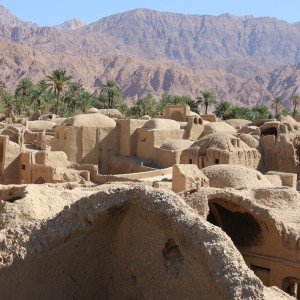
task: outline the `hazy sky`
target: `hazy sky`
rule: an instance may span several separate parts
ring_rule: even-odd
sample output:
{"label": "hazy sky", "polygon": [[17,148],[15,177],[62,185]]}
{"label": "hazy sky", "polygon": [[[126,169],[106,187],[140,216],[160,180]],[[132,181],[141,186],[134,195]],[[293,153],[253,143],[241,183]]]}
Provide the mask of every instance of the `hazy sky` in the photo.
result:
{"label": "hazy sky", "polygon": [[256,17],[267,16],[273,17],[291,22],[300,21],[300,0],[107,0],[49,0],[0,0],[0,4],[4,6],[21,19],[27,21],[32,21],[42,26],[50,26],[58,24],[76,17],[80,18],[87,23],[91,23],[109,15],[137,8],[148,8],[160,11],[205,15],[205,14],[214,15],[219,15],[227,12],[238,16],[253,15]]}

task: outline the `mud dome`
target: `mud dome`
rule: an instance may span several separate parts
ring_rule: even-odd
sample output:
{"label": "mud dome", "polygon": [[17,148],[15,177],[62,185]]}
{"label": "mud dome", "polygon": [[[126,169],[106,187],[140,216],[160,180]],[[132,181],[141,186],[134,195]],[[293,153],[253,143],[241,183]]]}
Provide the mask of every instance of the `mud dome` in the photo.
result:
{"label": "mud dome", "polygon": [[[232,242],[222,230],[207,222],[185,203],[183,199],[173,193],[141,186],[127,187],[113,187],[103,190],[83,189],[70,190],[45,185],[28,187],[24,198],[13,202],[2,202],[1,215],[6,217],[0,233],[1,258],[0,283],[1,299],[195,299],[221,299],[289,299],[282,293],[273,289],[266,289],[258,278],[249,270]],[[42,201],[41,194],[48,204],[41,219],[36,218],[37,212],[29,209],[34,207]]]}

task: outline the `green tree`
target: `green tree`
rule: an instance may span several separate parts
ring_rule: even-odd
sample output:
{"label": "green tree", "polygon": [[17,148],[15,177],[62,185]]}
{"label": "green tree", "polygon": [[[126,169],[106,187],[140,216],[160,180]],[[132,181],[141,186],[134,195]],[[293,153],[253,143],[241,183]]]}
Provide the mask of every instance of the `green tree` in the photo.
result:
{"label": "green tree", "polygon": [[270,114],[268,107],[264,105],[254,105],[256,106],[252,107],[250,115],[252,120],[263,119],[268,119],[268,118]]}
{"label": "green tree", "polygon": [[246,119],[251,120],[251,110],[248,108],[237,106],[233,106],[231,110],[231,114],[230,118],[237,119]]}
{"label": "green tree", "polygon": [[221,101],[216,105],[216,109],[214,113],[215,113],[217,117],[222,118],[224,120],[231,118],[232,114],[233,105],[228,101]]}
{"label": "green tree", "polygon": [[67,94],[65,95],[64,100],[69,108],[72,110],[76,109],[77,104],[76,103],[76,99],[77,101],[78,97],[84,90],[83,86],[81,82],[70,82],[69,85],[69,89]]}
{"label": "green tree", "polygon": [[28,111],[30,103],[29,98],[30,93],[32,92],[34,88],[34,84],[30,78],[26,77],[22,79],[21,80],[17,86],[16,90],[15,91],[15,104],[19,115],[23,114],[23,112]]}
{"label": "green tree", "polygon": [[4,82],[0,80],[0,95],[2,96],[6,91],[6,86]]}
{"label": "green tree", "polygon": [[30,104],[34,110],[41,110],[44,99],[45,98],[47,93],[48,93],[47,89],[47,85],[45,80],[40,80],[37,85],[34,86],[30,93],[29,98]]}
{"label": "green tree", "polygon": [[78,94],[74,96],[74,99],[76,99],[76,108],[78,108],[83,112],[84,112],[88,109],[92,107],[95,101],[94,97],[89,93],[86,91],[81,90],[83,91],[78,92]]}
{"label": "green tree", "polygon": [[284,108],[283,107],[283,103],[281,98],[280,97],[276,97],[273,101],[271,106],[275,113],[275,117],[279,117],[278,116],[280,109]]}
{"label": "green tree", "polygon": [[293,108],[293,117],[295,117],[296,112],[296,108],[299,106],[300,102],[300,96],[298,94],[294,94],[292,98]]}
{"label": "green tree", "polygon": [[122,94],[120,89],[116,82],[112,80],[107,80],[106,84],[102,85],[99,99],[101,108],[117,108],[117,107],[122,101]]}
{"label": "green tree", "polygon": [[60,105],[61,95],[65,88],[67,84],[71,81],[72,77],[66,74],[66,70],[61,69],[57,69],[53,71],[51,75],[46,77],[46,80],[51,90],[53,89],[55,93],[56,97],[56,99],[55,114],[59,115],[60,111]]}
{"label": "green tree", "polygon": [[135,118],[138,118],[144,115],[148,115],[152,117],[156,115],[158,112],[158,104],[154,97],[150,94],[148,94],[148,95],[136,101],[132,107],[130,109],[130,115]]}
{"label": "green tree", "polygon": [[203,104],[205,107],[205,114],[207,114],[208,110],[208,106],[212,105],[217,103],[217,101],[216,97],[213,92],[212,92],[208,90],[204,90],[206,91],[201,92],[201,96],[197,98],[199,104]]}
{"label": "green tree", "polygon": [[2,100],[1,103],[3,108],[5,112],[6,118],[11,118],[13,116],[13,112],[15,103],[15,99],[14,95],[11,94],[7,92],[4,92],[2,97],[1,100]]}
{"label": "green tree", "polygon": [[18,85],[15,91],[15,96],[28,96],[33,89],[34,88],[34,84],[30,78],[26,77],[22,79],[21,80]]}
{"label": "green tree", "polygon": [[198,107],[198,103],[189,97],[187,96],[182,96],[172,95],[164,94],[158,104],[158,111],[160,114],[164,114],[165,109],[167,105],[189,105],[192,112],[199,113]]}

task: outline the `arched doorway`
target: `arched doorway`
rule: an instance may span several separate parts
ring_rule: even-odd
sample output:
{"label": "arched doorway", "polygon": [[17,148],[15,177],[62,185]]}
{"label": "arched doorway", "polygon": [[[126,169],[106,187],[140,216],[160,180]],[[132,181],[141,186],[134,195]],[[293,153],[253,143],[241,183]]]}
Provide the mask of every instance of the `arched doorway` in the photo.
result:
{"label": "arched doorway", "polygon": [[180,111],[175,111],[171,114],[170,119],[180,122],[184,122],[185,121],[183,115]]}
{"label": "arched doorway", "polygon": [[252,215],[246,212],[232,211],[226,208],[226,200],[218,199],[209,202],[209,206],[210,210],[207,219],[211,223],[222,228],[232,240],[237,247],[249,247],[253,245],[257,245],[261,243],[261,228],[259,224]]}
{"label": "arched doorway", "polygon": [[43,184],[47,182],[41,177],[40,177],[33,183],[36,184]]}
{"label": "arched doorway", "polygon": [[283,290],[290,295],[295,297],[298,299],[300,299],[300,280],[299,278],[291,277],[287,277],[283,279],[282,284],[282,290]]}

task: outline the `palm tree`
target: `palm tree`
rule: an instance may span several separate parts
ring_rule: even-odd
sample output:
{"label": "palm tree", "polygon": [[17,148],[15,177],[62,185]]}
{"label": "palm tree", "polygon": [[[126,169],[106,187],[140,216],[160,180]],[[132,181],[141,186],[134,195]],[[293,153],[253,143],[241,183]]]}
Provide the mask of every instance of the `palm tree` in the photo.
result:
{"label": "palm tree", "polygon": [[154,98],[151,94],[149,94],[144,97],[136,101],[132,107],[131,106],[130,111],[131,115],[137,118],[142,116],[144,115],[148,115],[152,117],[156,115],[158,112],[158,104]]}
{"label": "palm tree", "polygon": [[293,117],[295,117],[296,112],[296,108],[300,103],[300,96],[296,94],[294,94],[292,98],[294,108],[293,111]]}
{"label": "palm tree", "polygon": [[214,113],[216,114],[216,116],[225,120],[231,118],[231,115],[233,107],[231,103],[227,101],[222,101],[216,105],[216,109]]}
{"label": "palm tree", "polygon": [[163,114],[167,105],[186,105],[190,106],[191,111],[196,112],[194,113],[199,113],[198,106],[198,102],[194,101],[194,100],[187,96],[181,96],[164,94],[161,99],[158,103],[157,105],[157,109],[159,113]]}
{"label": "palm tree", "polygon": [[121,99],[121,91],[116,82],[112,80],[109,80],[105,83],[107,84],[102,85],[101,91],[100,94],[100,101],[105,103],[106,101],[107,103],[108,108],[110,108],[116,107],[116,102]]}
{"label": "palm tree", "polygon": [[6,92],[7,94],[6,87],[3,81],[0,80],[0,101],[4,102],[3,101],[3,97]]}
{"label": "palm tree", "polygon": [[64,99],[68,107],[73,110],[76,108],[76,102],[77,96],[81,94],[84,91],[83,84],[79,82],[70,82],[69,85],[69,89]]}
{"label": "palm tree", "polygon": [[1,79],[0,82],[0,95],[3,95],[6,90],[6,88],[5,84]]}
{"label": "palm tree", "polygon": [[47,92],[47,84],[45,80],[40,80],[36,86],[34,86],[34,87],[30,93],[29,97],[31,103],[30,103],[34,110],[41,110],[42,105],[42,101],[43,103]]}
{"label": "palm tree", "polygon": [[202,103],[205,107],[205,114],[207,114],[208,108],[208,106],[215,104],[216,104],[217,100],[216,101],[216,96],[210,91],[206,90],[202,92],[200,97],[197,97],[197,103],[200,104]]}
{"label": "palm tree", "polygon": [[28,96],[34,87],[34,84],[30,78],[26,77],[19,82],[19,83],[15,91],[15,95],[18,96]]}
{"label": "palm tree", "polygon": [[272,105],[272,109],[276,110],[275,111],[275,117],[277,117],[279,113],[279,111],[282,107],[283,109],[283,103],[281,98],[279,97],[277,97],[273,100]]}
{"label": "palm tree", "polygon": [[263,105],[255,105],[251,110],[252,118],[253,120],[262,119],[268,119],[270,113],[267,106]]}
{"label": "palm tree", "polygon": [[2,99],[2,103],[1,104],[3,105],[5,112],[6,118],[11,118],[13,115],[13,110],[15,103],[15,97],[11,94],[7,92],[4,92],[1,101]]}
{"label": "palm tree", "polygon": [[30,94],[34,88],[34,84],[30,78],[26,77],[19,82],[19,83],[15,91],[16,102],[19,115],[20,115],[24,112],[23,111],[27,109],[29,105],[29,100],[28,98]]}
{"label": "palm tree", "polygon": [[65,86],[69,83],[72,78],[72,76],[66,75],[66,70],[61,69],[57,69],[53,71],[51,75],[46,77],[46,81],[48,82],[48,85],[52,90],[53,88],[56,95],[56,101],[55,114],[59,115],[60,111],[60,102],[61,94],[64,90]]}
{"label": "palm tree", "polygon": [[84,112],[89,108],[93,106],[94,101],[94,97],[89,93],[85,91],[80,91],[76,96],[76,107],[80,109],[81,109],[82,112]]}

